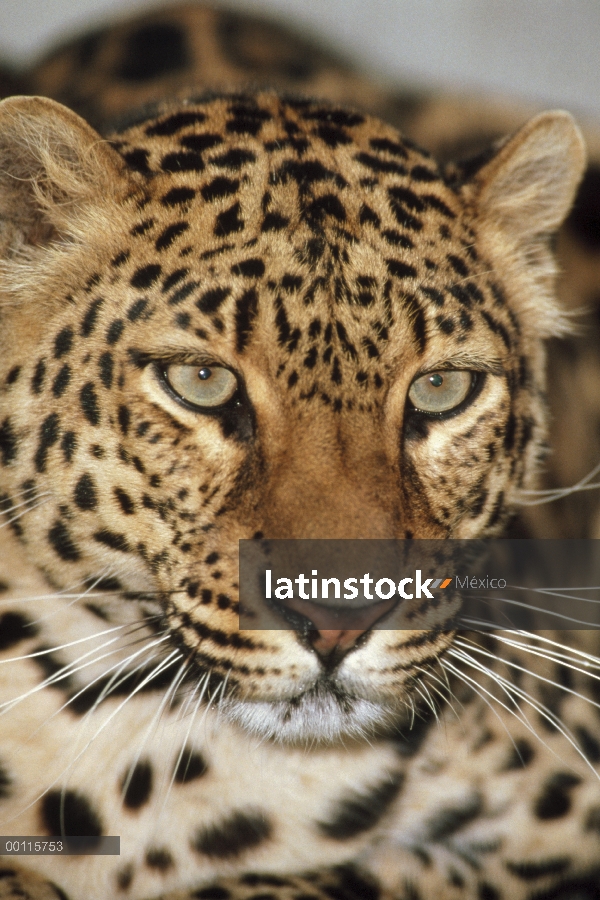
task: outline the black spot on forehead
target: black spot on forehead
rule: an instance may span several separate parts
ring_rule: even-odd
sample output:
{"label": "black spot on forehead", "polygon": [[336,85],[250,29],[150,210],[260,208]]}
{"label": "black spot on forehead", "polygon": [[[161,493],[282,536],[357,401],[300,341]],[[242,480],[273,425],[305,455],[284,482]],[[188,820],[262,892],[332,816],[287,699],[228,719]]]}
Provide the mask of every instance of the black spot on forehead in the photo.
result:
{"label": "black spot on forehead", "polygon": [[[7,769],[0,763],[0,799],[5,799],[10,797],[12,781]],[[3,870],[0,868],[0,877],[1,879]],[[9,873],[14,870],[8,870]]]}
{"label": "black spot on forehead", "polygon": [[286,183],[291,179],[297,183],[301,191],[307,190],[315,183],[326,181],[334,181],[338,187],[342,188],[348,186],[344,178],[337,173],[327,168],[317,159],[301,161],[290,159],[284,162],[270,177],[272,184]]}
{"label": "black spot on forehead", "polygon": [[200,172],[204,170],[205,166],[202,156],[194,152],[185,152],[173,152],[165,155],[161,161],[161,169],[166,172]]}
{"label": "black spot on forehead", "polygon": [[161,872],[165,872],[172,867],[174,863],[173,858],[169,850],[163,847],[153,847],[147,850],[145,859],[146,865],[150,868],[156,869]]}
{"label": "black spot on forehead", "polygon": [[412,278],[416,277],[417,271],[415,267],[399,260],[392,259],[388,259],[385,261],[389,274],[400,279]]}
{"label": "black spot on forehead", "polygon": [[166,293],[190,272],[188,268],[180,268],[175,270],[164,279],[161,292]]}
{"label": "black spot on forehead", "polygon": [[151,171],[149,163],[149,150],[142,148],[134,148],[123,153],[123,157],[128,166],[132,169],[143,174],[147,174]]}
{"label": "black spot on forehead", "polygon": [[248,163],[256,161],[256,155],[251,151],[241,148],[232,148],[222,154],[211,158],[209,162],[213,165],[223,168],[228,168],[235,171],[239,170]]}
{"label": "black spot on forehead", "polygon": [[187,187],[179,187],[170,189],[161,199],[162,206],[173,207],[179,205],[186,205],[195,197],[196,193],[194,189]]}
{"label": "black spot on forehead", "polygon": [[283,231],[289,224],[289,218],[284,216],[281,214],[272,212],[274,213],[267,213],[264,218],[261,227],[261,231],[264,233],[272,231]]}
{"label": "black spot on forehead", "polygon": [[192,293],[198,288],[200,283],[196,281],[191,281],[186,283],[179,288],[169,297],[168,302],[169,305],[176,305],[182,302]]}
{"label": "black spot on forehead", "polygon": [[423,182],[429,182],[442,180],[439,172],[430,169],[422,165],[414,165],[410,172],[411,177],[416,181]]}
{"label": "black spot on forehead", "polygon": [[250,258],[235,264],[231,267],[232,274],[250,278],[258,278],[265,274],[265,265],[262,259],[258,258]]}
{"label": "black spot on forehead", "polygon": [[[317,108],[312,107],[300,112],[301,118],[308,121],[314,121],[334,124],[334,125],[346,127],[354,127],[363,124],[365,120],[362,114],[340,108],[317,107]],[[295,106],[293,100],[290,105]]]}
{"label": "black spot on forehead", "polygon": [[223,302],[231,294],[231,289],[227,287],[218,287],[207,291],[196,301],[196,305],[201,312],[210,314],[217,311]]}
{"label": "black spot on forehead", "polygon": [[83,337],[87,337],[90,336],[94,329],[100,308],[104,302],[103,298],[95,298],[92,302],[86,312],[82,321],[80,332]]}
{"label": "black spot on forehead", "polygon": [[219,176],[208,183],[201,189],[201,193],[204,200],[208,202],[212,202],[235,193],[239,190],[240,183],[239,179],[231,179],[224,176]]}
{"label": "black spot on forehead", "polygon": [[402,143],[396,142],[386,138],[371,138],[369,142],[371,148],[377,151],[386,152],[404,159],[408,159],[408,152],[406,148]]}
{"label": "black spot on forehead", "polygon": [[219,237],[224,237],[230,234],[243,230],[245,222],[241,217],[241,207],[238,201],[230,207],[217,215],[214,227],[214,234]]}
{"label": "black spot on forehead", "polygon": [[258,312],[258,296],[255,290],[251,289],[243,294],[236,304],[235,320],[236,334],[236,346],[238,353],[243,351],[250,337],[254,321]]}
{"label": "black spot on forehead", "polygon": [[145,130],[146,136],[171,136],[175,134],[179,131],[194,124],[202,124],[206,119],[206,115],[200,111],[180,111],[168,116],[167,118],[149,125]]}
{"label": "black spot on forehead", "polygon": [[352,142],[352,138],[341,128],[331,125],[322,124],[318,126],[314,133],[328,146],[334,148],[340,145],[345,145]]}
{"label": "black spot on forehead", "polygon": [[570,794],[573,788],[579,784],[581,780],[579,776],[569,772],[558,772],[548,778],[534,804],[534,815],[541,820],[548,820],[563,817],[570,811],[572,803]]}
{"label": "black spot on forehead", "polygon": [[340,199],[334,194],[329,193],[321,196],[312,201],[306,209],[305,214],[307,218],[315,222],[321,222],[324,217],[331,216],[339,222],[345,221],[346,217],[346,211]]}
{"label": "black spot on forehead", "polygon": [[397,162],[391,160],[387,160],[377,156],[365,152],[361,152],[355,155],[356,161],[366,168],[376,173],[403,175],[407,175],[407,170],[405,166]]}
{"label": "black spot on forehead", "polygon": [[186,69],[191,64],[191,54],[184,30],[172,23],[167,21],[160,23],[151,23],[141,26],[127,36],[120,63],[115,73],[118,78],[131,83],[148,81]]}
{"label": "black spot on forehead", "polygon": [[127,318],[132,322],[137,320],[142,317],[144,313],[148,306],[148,300],[144,298],[141,298],[132,304],[127,313]]}
{"label": "black spot on forehead", "polygon": [[121,266],[129,259],[130,255],[129,251],[120,251],[111,261],[111,266],[115,268],[119,268]]}
{"label": "black spot on forehead", "polygon": [[64,433],[61,443],[61,447],[65,462],[71,463],[77,447],[77,437],[73,431],[69,430]]}
{"label": "black spot on forehead", "polygon": [[223,143],[223,138],[216,134],[205,133],[201,134],[194,134],[183,136],[180,140],[181,145],[196,152],[201,153]]}
{"label": "black spot on forehead", "polygon": [[162,272],[161,266],[157,264],[149,264],[139,268],[135,271],[130,280],[132,287],[139,289],[145,289],[151,287],[158,279]]}
{"label": "black spot on forehead", "polygon": [[167,226],[161,233],[155,242],[155,249],[159,252],[168,248],[173,244],[175,240],[189,229],[189,223],[184,221],[180,221]]}

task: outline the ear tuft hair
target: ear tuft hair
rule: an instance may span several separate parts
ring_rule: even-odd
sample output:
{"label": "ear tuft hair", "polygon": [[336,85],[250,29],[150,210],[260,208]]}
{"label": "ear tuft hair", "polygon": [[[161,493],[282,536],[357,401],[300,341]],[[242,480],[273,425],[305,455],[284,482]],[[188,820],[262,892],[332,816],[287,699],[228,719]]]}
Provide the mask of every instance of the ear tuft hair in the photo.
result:
{"label": "ear tuft hair", "polygon": [[510,235],[517,241],[534,242],[556,231],[568,213],[584,170],[586,154],[582,135],[570,114],[563,111],[552,111],[540,114],[531,120],[513,136],[477,174],[474,179],[479,213],[503,232]]}
{"label": "ear tuft hair", "polygon": [[99,204],[130,176],[119,154],[75,113],[50,99],[35,97],[12,97],[0,103],[0,259],[8,259],[28,247],[39,247],[54,242],[77,240],[79,213],[95,203]]}

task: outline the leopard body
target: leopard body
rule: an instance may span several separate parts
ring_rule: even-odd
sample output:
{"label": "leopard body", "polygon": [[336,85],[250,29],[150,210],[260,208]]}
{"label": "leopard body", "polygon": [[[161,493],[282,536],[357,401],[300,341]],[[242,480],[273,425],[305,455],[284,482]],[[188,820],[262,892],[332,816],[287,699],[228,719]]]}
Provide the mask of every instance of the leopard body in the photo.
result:
{"label": "leopard body", "polygon": [[[267,25],[188,5],[120,25],[68,46],[24,76],[22,90],[58,99],[90,121],[48,99],[14,98],[0,106],[1,211],[0,487],[2,491],[0,646],[0,811],[3,832],[15,835],[121,835],[121,856],[29,856],[21,868],[3,859],[0,897],[243,900],[349,898],[594,898],[600,882],[600,737],[595,634],[512,636],[453,635],[444,630],[365,630],[359,636],[320,629],[239,631],[237,545],[239,538],[464,538],[500,535],[541,469],[547,429],[544,343],[567,330],[554,294],[555,271],[548,240],[567,214],[584,166],[581,138],[566,114],[543,115],[474,161],[443,166],[365,108],[389,120],[419,116],[412,106]],[[426,416],[406,400],[414,380],[440,368],[474,371],[470,392],[448,417]],[[168,377],[172,367],[204,366],[235,374],[235,392],[216,408],[200,408],[178,395]]]}

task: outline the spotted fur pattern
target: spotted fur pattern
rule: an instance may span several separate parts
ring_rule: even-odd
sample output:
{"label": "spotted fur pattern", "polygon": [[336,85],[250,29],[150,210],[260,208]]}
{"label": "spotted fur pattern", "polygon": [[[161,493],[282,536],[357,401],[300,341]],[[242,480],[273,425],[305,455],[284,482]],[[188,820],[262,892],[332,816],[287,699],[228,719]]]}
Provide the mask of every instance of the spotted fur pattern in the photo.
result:
{"label": "spotted fur pattern", "polygon": [[[2,263],[0,390],[0,500],[4,514],[0,592],[0,811],[4,834],[121,836],[121,857],[33,857],[0,867],[0,896],[236,900],[595,897],[600,874],[599,693],[594,635],[576,634],[560,649],[550,637],[451,635],[444,631],[369,631],[331,646],[317,629],[239,632],[237,540],[256,537],[467,537],[500,534],[540,468],[546,434],[544,342],[565,330],[554,294],[555,270],[547,240],[568,213],[583,167],[582,140],[566,114],[546,114],[467,164],[443,165],[361,106],[390,119],[419,115],[417,108],[363,81],[340,64],[266,25],[197,7],[176,7],[72,43],[29,74],[23,89],[60,99],[111,136],[108,141],[67,108],[45,99],[12,99],[0,106],[0,240]],[[216,410],[193,407],[168,386],[170,365],[220,366],[236,374],[236,392]],[[473,371],[470,393],[448,416],[428,417],[406,400],[413,379],[442,367]],[[296,95],[240,85],[250,79]]]}

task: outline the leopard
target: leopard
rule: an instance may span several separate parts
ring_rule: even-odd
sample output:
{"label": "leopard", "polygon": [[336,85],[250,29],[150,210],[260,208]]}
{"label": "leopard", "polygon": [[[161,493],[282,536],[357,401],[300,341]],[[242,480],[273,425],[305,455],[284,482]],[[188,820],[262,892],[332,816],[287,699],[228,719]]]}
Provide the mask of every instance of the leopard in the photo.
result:
{"label": "leopard", "polygon": [[[345,628],[314,610],[296,616],[274,605],[275,628],[240,628],[239,541],[492,538],[506,534],[595,536],[595,503],[566,493],[558,478],[569,448],[558,447],[549,493],[575,505],[541,519],[534,503],[547,461],[552,405],[567,370],[582,387],[593,368],[593,336],[573,333],[571,312],[580,297],[595,303],[594,136],[588,170],[583,135],[568,112],[537,112],[525,122],[469,112],[432,136],[444,101],[402,97],[274,24],[189,3],[139,15],[67,43],[29,71],[2,78],[14,94],[0,103],[0,507],[0,818],[4,833],[43,843],[120,838],[119,854],[33,853],[0,863],[1,900],[433,900],[593,900],[600,895],[600,653],[596,632],[463,631],[450,628],[441,611],[434,627],[397,628],[395,607]],[[498,124],[510,134],[476,146]]]}

